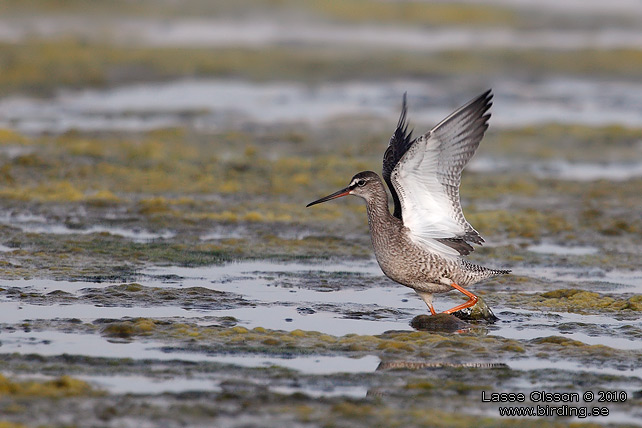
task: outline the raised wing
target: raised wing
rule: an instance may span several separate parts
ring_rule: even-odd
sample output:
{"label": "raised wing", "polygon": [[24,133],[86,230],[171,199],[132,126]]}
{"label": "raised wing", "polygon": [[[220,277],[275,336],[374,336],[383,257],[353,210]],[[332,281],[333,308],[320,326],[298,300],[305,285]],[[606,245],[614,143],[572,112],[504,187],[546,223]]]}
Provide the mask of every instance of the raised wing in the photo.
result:
{"label": "raised wing", "polygon": [[401,114],[395,131],[390,140],[388,147],[385,152],[383,160],[383,168],[382,175],[390,190],[394,203],[394,211],[393,215],[402,220],[402,210],[399,198],[391,181],[391,173],[396,165],[412,144],[411,136],[413,131],[408,132],[408,127],[406,119],[407,111],[406,93],[404,93],[403,98]]}
{"label": "raised wing", "polygon": [[462,171],[476,150],[488,126],[492,95],[489,90],[457,110],[427,133],[413,141],[391,173],[391,182],[399,197],[404,225],[409,229],[411,237],[414,241],[442,254],[454,256],[471,252],[473,248],[470,243],[480,244],[484,242],[478,232],[466,221],[461,208],[459,189]]}

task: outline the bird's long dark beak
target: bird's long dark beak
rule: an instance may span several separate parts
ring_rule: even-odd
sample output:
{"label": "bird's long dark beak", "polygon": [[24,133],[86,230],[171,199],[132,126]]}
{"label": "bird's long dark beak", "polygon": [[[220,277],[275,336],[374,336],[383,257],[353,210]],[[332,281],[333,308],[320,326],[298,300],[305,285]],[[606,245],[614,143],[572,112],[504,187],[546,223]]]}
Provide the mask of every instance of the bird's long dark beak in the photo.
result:
{"label": "bird's long dark beak", "polygon": [[350,194],[348,193],[352,190],[349,186],[345,188],[340,190],[334,193],[324,197],[312,202],[305,206],[307,207],[334,199],[348,195]]}

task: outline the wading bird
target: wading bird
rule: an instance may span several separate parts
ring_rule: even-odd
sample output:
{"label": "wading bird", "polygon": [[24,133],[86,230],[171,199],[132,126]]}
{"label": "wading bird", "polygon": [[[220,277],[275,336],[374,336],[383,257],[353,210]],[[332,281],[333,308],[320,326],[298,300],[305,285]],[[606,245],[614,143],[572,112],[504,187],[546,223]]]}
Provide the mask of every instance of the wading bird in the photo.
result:
{"label": "wading bird", "polygon": [[484,240],[465,218],[461,207],[459,189],[462,171],[475,152],[488,126],[492,95],[490,89],[457,110],[424,135],[413,139],[406,122],[407,106],[404,94],[401,114],[395,131],[391,138],[383,160],[383,177],[394,200],[394,212],[390,215],[387,193],[380,177],[373,171],[361,171],[353,177],[348,186],[334,193],[310,203],[307,207],[347,195],[359,196],[365,200],[372,243],[378,263],[385,275],[396,282],[414,289],[434,315],[433,294],[442,293],[456,289],[468,297],[468,301],[444,312],[450,314],[475,305],[479,298],[462,287],[511,271],[491,269],[469,262],[462,257],[474,250],[471,244],[482,244]]}

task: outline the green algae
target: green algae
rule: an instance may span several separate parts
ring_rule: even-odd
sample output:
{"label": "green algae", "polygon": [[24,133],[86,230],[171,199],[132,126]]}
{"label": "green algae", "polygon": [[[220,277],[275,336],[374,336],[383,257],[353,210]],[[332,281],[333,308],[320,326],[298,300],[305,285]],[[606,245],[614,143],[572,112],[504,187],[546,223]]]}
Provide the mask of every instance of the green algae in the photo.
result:
{"label": "green algae", "polygon": [[[256,304],[246,300],[242,296],[201,287],[189,287],[171,288],[142,286],[134,283],[98,288],[89,288],[80,291],[78,295],[60,291],[56,291],[47,293],[25,292],[20,288],[12,287],[0,290],[0,294],[32,304],[92,304],[104,307],[125,307],[135,305],[140,307],[159,306],[174,306],[186,309],[219,310],[251,306]],[[123,326],[132,326],[128,320]],[[120,328],[116,326],[112,328]]]}
{"label": "green algae", "polygon": [[326,48],[322,47],[269,47],[260,49],[248,48],[189,48],[120,46],[69,39],[52,40],[26,40],[14,44],[0,43],[0,64],[5,65],[0,81],[0,88],[5,93],[27,92],[50,95],[58,87],[78,88],[92,86],[104,87],[117,84],[192,76],[232,77],[256,80],[294,80],[310,82],[352,79],[356,74],[362,79],[396,78],[421,76],[466,75],[472,73],[489,76],[505,74],[531,74],[537,71],[628,78],[637,78],[642,64],[642,51],[634,49],[554,51],[546,50],[506,50],[498,49],[451,51],[429,54],[380,49],[362,49],[347,47]]}
{"label": "green algae", "polygon": [[[170,129],[133,137],[107,135],[91,136],[72,133],[54,137],[26,138],[7,131],[6,142],[38,147],[37,161],[19,162],[12,160],[6,173],[12,178],[0,184],[0,193],[7,205],[39,204],[43,212],[59,211],[62,218],[71,207],[87,207],[95,217],[74,226],[82,230],[117,210],[135,221],[131,226],[154,230],[178,229],[187,233],[167,246],[150,243],[132,243],[105,235],[66,237],[67,245],[46,237],[19,236],[9,230],[1,231],[5,242],[14,248],[12,266],[4,272],[13,276],[30,275],[29,260],[19,252],[26,249],[52,259],[43,263],[59,275],[64,273],[64,266],[56,266],[62,257],[81,255],[103,258],[105,264],[124,259],[137,263],[155,262],[195,265],[249,257],[329,257],[334,256],[367,257],[370,253],[362,206],[358,201],[344,201],[312,209],[303,207],[311,197],[342,185],[356,170],[377,168],[381,149],[379,142],[384,136],[372,137],[378,142],[364,158],[328,155],[316,156],[277,152],[275,158],[265,147],[254,145],[248,135],[223,133],[211,140],[184,130]],[[633,238],[642,232],[642,221],[609,208],[618,205],[630,206],[641,188],[642,180],[630,180],[625,187],[606,180],[588,184],[545,180],[508,174],[491,175],[464,174],[463,198],[473,203],[465,207],[468,219],[488,239],[507,238],[538,239],[562,234],[569,238],[596,235]],[[529,197],[536,206],[538,199],[564,194],[565,199],[545,210],[532,207],[488,210],[479,208],[499,197]],[[216,239],[206,243],[194,241],[195,235],[206,234],[209,228],[222,225],[227,228],[234,225],[255,228],[251,238]],[[286,230],[293,225],[303,225],[320,231],[303,238],[285,238],[274,233],[275,228]],[[600,128],[601,135],[613,135],[616,140],[630,138],[632,130]],[[344,239],[344,231],[362,230],[363,239]],[[327,143],[337,145],[350,136],[342,131]],[[37,248],[57,248],[57,260],[41,251],[32,251]],[[502,256],[518,261],[530,256],[513,252]],[[553,127],[551,139],[567,129]],[[284,140],[273,130],[267,140]],[[228,146],[230,140],[246,141],[239,146]],[[620,263],[612,254],[603,263]],[[573,131],[580,136],[585,134],[583,129]],[[317,136],[311,135],[303,140],[315,140]],[[217,193],[221,199],[206,198]],[[578,201],[569,206],[568,199]]]}
{"label": "green algae", "polygon": [[[545,338],[533,341],[508,339],[495,336],[461,335],[421,332],[391,332],[375,336],[347,335],[333,338],[314,331],[292,333],[262,329],[249,330],[243,327],[225,328],[202,328],[191,325],[191,331],[198,331],[198,341],[212,350],[224,350],[236,349],[241,352],[282,353],[286,352],[324,354],[330,352],[341,352],[355,355],[374,354],[383,358],[387,355],[404,356],[424,359],[428,357],[429,361],[470,362],[469,358],[471,353],[477,358],[476,362],[489,361],[500,359],[520,358],[527,353],[531,355],[539,353],[548,355],[553,358],[560,353],[567,358],[579,361],[591,361],[593,365],[598,361],[610,364],[617,362],[629,364],[635,361],[642,361],[642,354],[636,351],[620,350],[600,345],[587,345],[578,341],[559,343],[557,339]],[[176,337],[171,327],[159,336],[166,334]]]}
{"label": "green algae", "polygon": [[95,234],[71,235],[62,238],[56,235],[40,234],[14,234],[8,244],[24,251],[13,251],[11,255],[12,266],[0,271],[0,275],[6,275],[10,277],[28,277],[37,273],[42,277],[46,272],[49,276],[62,279],[72,277],[78,279],[127,280],[134,275],[137,267],[149,262],[189,266],[210,265],[232,260],[239,256],[231,249],[227,249],[213,244],[201,243],[190,245],[183,243],[150,242],[144,243],[133,242],[125,238],[108,234],[96,233]]}
{"label": "green algae", "polygon": [[306,6],[322,16],[343,22],[356,23],[374,22],[379,23],[392,23],[419,24],[423,26],[445,26],[454,25],[481,26],[510,25],[516,23],[520,15],[514,10],[493,5],[430,3],[411,1],[405,2],[400,5],[368,0],[328,1],[317,1],[305,1]]}
{"label": "green algae", "polygon": [[39,397],[48,398],[59,398],[76,396],[97,395],[102,393],[95,390],[86,382],[67,376],[62,376],[54,380],[40,381],[13,381],[0,374],[0,397],[4,396],[21,397],[30,397],[35,398]]}
{"label": "green algae", "polygon": [[108,5],[96,4],[83,5],[82,2],[68,1],[61,3],[48,1],[35,2],[25,1],[6,1],[0,9],[3,13],[20,15],[36,11],[46,11],[50,14],[81,14],[90,16],[111,14],[165,18],[214,16],[219,18],[227,16],[234,18],[246,13],[249,5],[254,11],[259,10],[271,16],[296,12],[305,16],[309,15],[318,19],[338,21],[358,24],[366,22],[383,23],[405,23],[438,26],[463,24],[481,26],[508,25],[514,24],[521,15],[512,9],[493,5],[453,4],[427,4],[423,2],[409,1],[399,5],[395,5],[369,0],[354,0],[344,1],[338,0],[322,1],[318,0],[296,1],[291,0],[275,2],[267,0],[255,0],[250,3],[243,1],[229,1],[207,2],[191,0],[182,2],[180,7],[170,2],[139,2],[135,5],[125,1],[112,1]]}
{"label": "green algae", "polygon": [[126,321],[110,323],[101,330],[101,334],[108,337],[129,338],[133,336],[141,336],[150,335],[157,325],[153,319],[141,318],[131,321]]}
{"label": "green algae", "polygon": [[564,124],[548,123],[501,130],[490,128],[488,134],[483,143],[483,150],[491,152],[501,152],[504,156],[524,158],[555,159],[565,159],[571,161],[604,162],[604,150],[608,150],[610,161],[620,160],[624,161],[629,160],[635,150],[640,134],[640,129],[617,124],[596,126],[577,124]]}
{"label": "green algae", "polygon": [[[481,427],[506,427],[545,427],[550,428],[571,426],[564,422],[552,421],[544,419],[520,419],[506,418],[498,419],[486,416],[471,416],[456,412],[449,412],[438,409],[412,404],[402,409],[391,409],[386,406],[378,406],[374,403],[345,402],[334,405],[324,417],[316,420],[331,421],[332,426],[389,426],[393,427],[414,426],[446,427],[451,428],[476,426]],[[573,423],[572,427],[583,428],[595,428],[602,425],[590,423]]]}
{"label": "green algae", "polygon": [[505,235],[509,237],[538,238],[544,235],[552,234],[556,234],[573,230],[571,223],[562,215],[555,213],[548,213],[533,208],[524,210],[499,210],[472,212],[468,215],[468,219],[477,229],[493,235]]}
{"label": "green algae", "polygon": [[[573,427],[590,425],[556,419],[506,419],[493,416],[493,407],[477,407],[481,387],[490,392],[513,390],[527,393],[528,389],[514,389],[513,380],[529,383],[535,378],[547,385],[546,390],[564,385],[564,390],[576,390],[573,386],[577,374],[554,370],[536,371],[517,371],[504,368],[491,370],[442,366],[420,371],[412,370],[379,371],[369,374],[306,375],[273,367],[265,368],[234,368],[235,374],[251,380],[227,381],[221,384],[222,392],[198,392],[165,394],[159,399],[152,395],[102,395],[99,401],[85,400],[82,404],[90,411],[84,415],[85,425],[97,419],[103,425],[127,417],[136,420],[162,419],[167,422],[178,420],[183,424],[216,423],[221,414],[241,422],[249,414],[260,414],[262,419],[285,426],[298,422],[328,426],[414,426],[418,424],[452,426],[528,426]],[[62,363],[68,369],[83,372],[87,370],[110,373],[157,376],[196,376],[207,378],[218,373],[229,378],[230,366],[213,363],[192,363],[178,360],[168,363],[130,359],[119,360],[100,358],[61,356],[41,357],[37,360],[28,356],[32,364],[50,372]],[[329,385],[367,385],[368,395],[362,398],[330,397],[318,397],[299,392],[288,394],[273,392],[264,385],[290,385],[294,382],[323,388]],[[621,378],[585,372],[583,381],[595,388],[608,389],[608,385],[619,382]],[[51,415],[50,420],[55,421],[60,411],[59,404],[49,407],[49,401],[39,403],[40,414]],[[25,356],[9,355],[4,361],[17,371],[30,370],[23,364]],[[460,409],[472,405],[490,416],[481,417],[462,413]],[[621,411],[631,410],[640,401],[632,398]],[[17,420],[24,413],[23,409],[11,417]],[[233,329],[240,332],[251,332],[246,329]],[[246,421],[251,426],[261,423]]]}
{"label": "green algae", "polygon": [[[4,421],[0,420],[0,428],[27,428],[27,425],[22,425],[24,424],[10,422],[8,421]],[[5,411],[11,412],[11,410],[6,410],[6,408],[5,407]]]}
{"label": "green algae", "polygon": [[57,328],[65,331],[100,332],[107,337],[135,340],[146,338],[165,342],[165,351],[179,350],[183,352],[267,355],[282,356],[311,355],[343,355],[354,358],[370,355],[379,356],[383,361],[402,360],[415,363],[442,364],[465,367],[478,364],[480,368],[488,364],[535,356],[553,361],[561,358],[581,364],[627,367],[642,363],[641,351],[612,348],[604,345],[589,345],[580,341],[560,336],[549,336],[531,340],[521,339],[510,339],[485,334],[474,330],[466,334],[417,331],[393,331],[378,335],[355,335],[335,336],[313,331],[295,330],[291,332],[261,328],[250,329],[240,326],[233,326],[236,320],[221,319],[207,326],[184,322],[139,318],[116,320],[97,320],[92,323],[81,323],[66,321],[45,324],[35,320],[30,327],[35,330]]}
{"label": "green algae", "polygon": [[524,295],[515,295],[508,301],[512,304],[517,304],[521,307],[525,306],[540,309],[545,309],[564,312],[591,313],[607,313],[620,312],[624,314],[642,311],[642,295],[634,295],[630,297],[610,296],[595,292],[579,289],[558,289],[547,292]]}

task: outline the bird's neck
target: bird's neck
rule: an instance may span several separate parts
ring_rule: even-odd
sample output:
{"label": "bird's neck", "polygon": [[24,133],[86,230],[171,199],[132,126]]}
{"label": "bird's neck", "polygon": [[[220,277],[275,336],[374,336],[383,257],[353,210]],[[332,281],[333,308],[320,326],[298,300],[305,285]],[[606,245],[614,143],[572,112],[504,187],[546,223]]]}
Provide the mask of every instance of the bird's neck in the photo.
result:
{"label": "bird's neck", "polygon": [[388,228],[385,225],[396,220],[390,213],[388,203],[388,196],[382,184],[380,191],[366,200],[368,220],[371,231],[380,227],[386,229]]}

